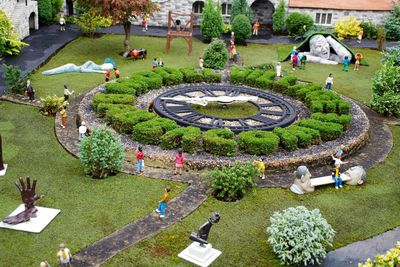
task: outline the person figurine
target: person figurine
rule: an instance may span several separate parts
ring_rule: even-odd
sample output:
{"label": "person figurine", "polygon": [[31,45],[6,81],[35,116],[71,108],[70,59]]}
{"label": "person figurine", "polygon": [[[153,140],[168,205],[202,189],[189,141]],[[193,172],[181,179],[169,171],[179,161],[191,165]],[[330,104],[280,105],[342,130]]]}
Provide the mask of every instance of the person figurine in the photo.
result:
{"label": "person figurine", "polygon": [[276,69],[276,76],[278,77],[282,77],[282,67],[280,62],[277,62]]}
{"label": "person figurine", "polygon": [[171,191],[170,187],[166,187],[162,198],[159,202],[158,208],[155,211],[158,213],[160,213],[160,218],[164,218],[166,213],[166,209],[168,205],[168,201],[170,200],[170,191]]}
{"label": "person figurine", "polygon": [[35,91],[32,85],[30,80],[27,80],[26,86],[26,90],[28,94],[29,98],[29,102],[31,102],[35,101]]}
{"label": "person figurine", "polygon": [[361,43],[363,36],[364,33],[362,27],[361,29],[358,33],[357,40],[358,43]]}
{"label": "person figurine", "polygon": [[349,56],[345,56],[342,63],[343,64],[342,71],[344,71],[348,72],[349,68],[350,61],[348,57]]}
{"label": "person figurine", "polygon": [[254,23],[253,28],[253,35],[258,36],[258,32],[260,28],[260,22],[259,24],[258,20]]}
{"label": "person figurine", "polygon": [[203,57],[200,56],[199,59],[198,63],[201,70],[205,69],[204,68],[204,61]]}
{"label": "person figurine", "polygon": [[74,91],[70,92],[67,86],[68,85],[64,85],[64,101],[67,101],[68,100],[70,95],[71,95],[75,92]]}
{"label": "person figurine", "polygon": [[144,154],[142,150],[142,148],[140,145],[137,150],[137,156],[136,154],[137,162],[137,175],[141,175],[143,173],[144,161]]}
{"label": "person figurine", "polygon": [[298,52],[296,51],[292,58],[292,70],[295,70],[298,64]]}
{"label": "person figurine", "polygon": [[332,89],[333,82],[333,78],[332,73],[330,73],[327,78],[326,81],[325,85],[325,89],[330,90]]}
{"label": "person figurine", "polygon": [[105,82],[109,82],[111,73],[110,74],[110,70],[108,69],[105,74]]}
{"label": "person figurine", "polygon": [[253,164],[257,167],[260,173],[260,175],[261,179],[265,179],[265,169],[264,158],[261,158],[257,160],[254,160]]}
{"label": "person figurine", "polygon": [[175,22],[177,31],[181,31],[181,20],[180,19],[176,19]]}
{"label": "person figurine", "polygon": [[144,15],[142,19],[142,30],[143,32],[147,32],[148,28],[148,19],[147,15]]}
{"label": "person figurine", "polygon": [[60,111],[61,117],[61,124],[60,126],[64,129],[66,128],[67,118],[66,106],[63,106]]}
{"label": "person figurine", "polygon": [[65,28],[66,22],[63,14],[61,14],[59,21],[60,27],[60,31],[65,31]]}
{"label": "person figurine", "polygon": [[164,67],[164,63],[161,57],[158,62],[158,67]]}
{"label": "person figurine", "polygon": [[154,100],[150,100],[147,105],[147,111],[149,112],[153,112],[154,110]]}
{"label": "person figurine", "polygon": [[177,174],[181,175],[182,173],[183,168],[185,160],[181,149],[179,149],[178,152],[177,156],[176,154],[175,165],[176,169],[175,170],[175,175]]}
{"label": "person figurine", "polygon": [[340,159],[344,158],[343,157],[343,155],[344,151],[343,153],[344,145],[342,144],[340,144],[336,152],[335,153],[334,157]]}
{"label": "person figurine", "polygon": [[335,167],[332,172],[332,178],[335,182],[335,188],[338,189],[343,187],[342,183],[343,183],[341,176],[340,177],[341,173],[340,168],[341,166],[339,162],[335,162]]}
{"label": "person figurine", "polygon": [[356,53],[355,60],[355,66],[354,70],[357,71],[360,69],[360,63],[362,56],[359,52],[357,55]]}
{"label": "person figurine", "polygon": [[60,266],[65,266],[72,267],[71,263],[72,257],[72,256],[69,249],[65,247],[65,244],[61,243],[63,244],[60,244],[58,253],[57,254],[58,261]]}
{"label": "person figurine", "polygon": [[302,69],[305,69],[306,66],[307,56],[305,53],[302,53],[302,55],[300,59],[300,64]]}
{"label": "person figurine", "polygon": [[47,261],[43,261],[40,263],[40,267],[51,267],[51,266]]}
{"label": "person figurine", "polygon": [[294,56],[297,50],[297,48],[298,47],[294,46],[290,53],[291,55],[291,60],[293,60],[293,56]]}
{"label": "person figurine", "polygon": [[158,63],[157,58],[154,58],[152,65],[153,70],[154,69],[158,67]]}
{"label": "person figurine", "polygon": [[235,37],[234,32],[231,32],[230,41],[231,44],[234,44],[235,42]]}
{"label": "person figurine", "polygon": [[307,32],[307,25],[303,25],[303,31],[304,33]]}
{"label": "person figurine", "polygon": [[234,45],[232,49],[233,61],[236,65],[238,62],[238,55],[235,45]]}
{"label": "person figurine", "polygon": [[120,76],[120,73],[118,68],[116,67],[114,67],[114,75],[117,80]]}
{"label": "person figurine", "polygon": [[81,124],[78,129],[79,136],[78,137],[79,141],[81,141],[85,136],[87,132],[87,129],[86,124],[83,120],[81,123]]}

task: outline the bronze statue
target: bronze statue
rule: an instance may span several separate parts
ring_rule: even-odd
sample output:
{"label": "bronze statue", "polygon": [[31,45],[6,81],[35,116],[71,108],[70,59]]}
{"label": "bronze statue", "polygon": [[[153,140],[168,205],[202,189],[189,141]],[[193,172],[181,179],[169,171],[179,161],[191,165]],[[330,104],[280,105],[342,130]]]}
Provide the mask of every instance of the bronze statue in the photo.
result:
{"label": "bronze statue", "polygon": [[13,225],[28,221],[30,220],[30,218],[36,217],[37,210],[35,206],[35,202],[41,198],[41,196],[36,195],[35,191],[37,180],[35,179],[31,185],[30,177],[28,176],[26,179],[26,186],[22,178],[19,179],[19,185],[18,181],[15,183],[21,194],[22,201],[25,205],[25,210],[14,216],[11,216],[4,218],[3,222],[9,224],[13,224]]}
{"label": "bronze statue", "polygon": [[215,212],[212,217],[207,220],[201,227],[200,225],[199,231],[196,233],[193,232],[190,236],[190,240],[200,243],[201,244],[199,245],[204,247],[204,245],[208,244],[208,241],[207,241],[210,230],[213,224],[218,223],[220,219],[220,214],[217,212]]}

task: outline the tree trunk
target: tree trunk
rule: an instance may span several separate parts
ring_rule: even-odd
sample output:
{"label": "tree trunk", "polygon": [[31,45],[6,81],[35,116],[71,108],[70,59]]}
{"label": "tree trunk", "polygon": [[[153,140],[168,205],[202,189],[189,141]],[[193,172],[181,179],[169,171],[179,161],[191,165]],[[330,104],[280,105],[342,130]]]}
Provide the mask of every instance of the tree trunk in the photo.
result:
{"label": "tree trunk", "polygon": [[124,48],[124,52],[123,56],[126,58],[130,50],[129,43],[130,40],[131,22],[127,21],[123,23],[123,25],[125,33]]}
{"label": "tree trunk", "polygon": [[5,169],[4,168],[2,153],[2,138],[0,134],[0,171]]}

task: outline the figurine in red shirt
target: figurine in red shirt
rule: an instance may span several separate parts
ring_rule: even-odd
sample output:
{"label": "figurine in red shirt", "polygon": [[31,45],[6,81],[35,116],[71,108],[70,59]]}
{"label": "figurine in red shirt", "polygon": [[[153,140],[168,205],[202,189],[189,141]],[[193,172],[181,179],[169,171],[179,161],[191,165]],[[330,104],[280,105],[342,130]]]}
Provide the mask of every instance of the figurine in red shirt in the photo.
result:
{"label": "figurine in red shirt", "polygon": [[110,79],[110,73],[111,75],[110,70],[107,70],[105,74],[105,80],[107,83]]}
{"label": "figurine in red shirt", "polygon": [[138,149],[136,157],[137,157],[137,175],[141,175],[143,173],[144,161],[144,153],[142,151],[142,147],[139,146]]}
{"label": "figurine in red shirt", "polygon": [[175,175],[177,174],[181,175],[185,160],[182,153],[182,150],[178,150],[178,154],[176,156],[175,165],[176,169],[175,171]]}

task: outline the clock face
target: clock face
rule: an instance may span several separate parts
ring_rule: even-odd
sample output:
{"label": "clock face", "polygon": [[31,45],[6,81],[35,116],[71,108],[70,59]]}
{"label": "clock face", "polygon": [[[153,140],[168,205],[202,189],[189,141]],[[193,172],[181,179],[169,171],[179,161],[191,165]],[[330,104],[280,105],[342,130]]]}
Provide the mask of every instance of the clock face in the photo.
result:
{"label": "clock face", "polygon": [[[204,130],[223,128],[228,128],[237,133],[250,130],[271,130],[277,127],[283,127],[291,124],[296,119],[296,111],[292,104],[285,100],[269,92],[245,87],[230,85],[191,85],[167,91],[159,95],[154,102],[154,109],[159,115],[173,120],[183,126],[194,126]],[[230,118],[220,117],[204,114],[197,111],[193,108],[190,99],[203,99],[207,99],[208,104],[214,102],[221,104],[221,109],[231,104],[224,101],[217,101],[229,99],[232,102],[247,102],[251,103],[257,107],[258,111],[254,114],[241,117]]]}

